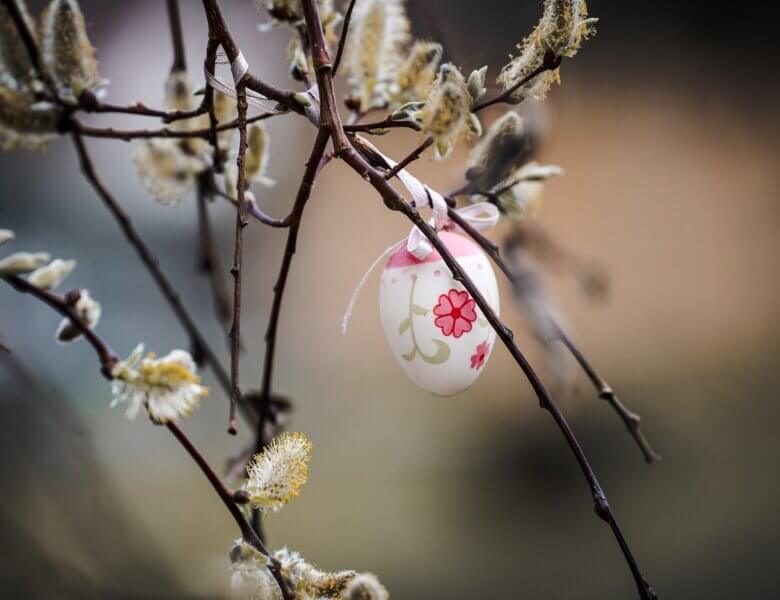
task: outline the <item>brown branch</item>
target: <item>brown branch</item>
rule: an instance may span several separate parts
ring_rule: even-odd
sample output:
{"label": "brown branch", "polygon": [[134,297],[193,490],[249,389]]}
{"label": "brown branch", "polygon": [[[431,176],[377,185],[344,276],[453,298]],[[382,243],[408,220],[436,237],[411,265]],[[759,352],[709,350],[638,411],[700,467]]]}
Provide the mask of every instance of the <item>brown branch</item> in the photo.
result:
{"label": "brown branch", "polygon": [[317,0],[301,0],[312,46],[312,55],[322,102],[322,117],[332,136],[336,153],[379,192],[388,208],[402,212],[426,237],[440,254],[452,273],[453,278],[461,283],[471,295],[523,372],[534,390],[542,407],[550,413],[571,449],[590,488],[596,514],[609,525],[621,549],[634,578],[642,600],[655,600],[656,595],[643,577],[610,507],[606,497],[585,455],[567,421],[530,364],[514,341],[512,331],[501,321],[438,235],[419,214],[388,182],[382,173],[375,169],[350,145],[342,124],[335,100],[330,62],[319,17]]}
{"label": "brown branch", "polygon": [[231,305],[225,280],[219,267],[220,263],[207,203],[211,202],[212,172],[206,171],[198,178],[197,187],[198,228],[199,234],[199,260],[198,265],[200,272],[208,277],[217,319],[227,330],[231,315]]}
{"label": "brown branch", "polygon": [[[285,289],[292,260],[297,248],[298,234],[304,208],[311,195],[319,164],[324,154],[329,138],[329,132],[322,127],[318,132],[315,142],[306,165],[305,171],[298,190],[292,211],[288,219],[289,229],[285,250],[277,280],[274,286],[274,296],[268,324],[265,336],[266,348],[263,371],[261,394],[261,400],[265,409],[271,397],[272,380],[278,323]],[[263,426],[267,411],[262,411],[259,425]]]}
{"label": "brown branch", "polygon": [[[251,216],[260,222],[266,225],[277,228],[285,228],[289,226],[290,215],[280,219],[270,216],[257,206],[257,204],[253,197],[246,198],[244,203],[248,215]],[[211,191],[213,194],[230,202],[237,207],[238,203],[236,199],[218,188]]]}
{"label": "brown branch", "polygon": [[[208,24],[210,40],[222,46],[228,59],[232,63],[237,57],[240,50],[228,28],[223,16],[217,0],[202,0]],[[245,87],[275,101],[285,108],[303,114],[303,109],[294,99],[296,92],[289,90],[283,90],[269,84],[254,76],[251,72],[247,72],[243,81]]]}
{"label": "brown branch", "polygon": [[356,0],[351,0],[345,15],[336,54],[332,69],[332,76],[335,77],[338,71],[346,44],[349,29]]}
{"label": "brown branch", "polygon": [[174,423],[168,423],[167,427],[198,466],[228,510],[239,528],[243,539],[269,559],[268,568],[279,586],[284,600],[293,600],[294,597],[281,571],[281,563],[268,550],[239,508],[234,497],[214,471],[204,457],[179,427]]}
{"label": "brown branch", "polygon": [[345,124],[343,127],[346,132],[351,133],[356,133],[361,132],[370,133],[375,130],[390,129],[397,129],[401,128],[410,129],[417,131],[421,131],[421,126],[413,122],[407,121],[401,121],[393,120],[389,117],[382,120],[369,123],[361,123]]}
{"label": "brown branch", "polygon": [[[241,512],[233,496],[220,479],[203,456],[175,423],[170,423],[166,426],[199,467],[236,522],[244,540],[270,559],[268,567],[281,589],[285,600],[294,600],[288,585],[281,572],[281,564],[270,553]],[[0,277],[21,293],[28,293],[45,303],[70,320],[74,326],[82,333],[95,350],[101,365],[101,372],[107,379],[112,380],[111,370],[119,360],[105,341],[79,319],[72,306],[78,299],[77,290],[63,297],[33,285],[23,278],[15,275],[7,275]]]}
{"label": "brown branch", "polygon": [[387,172],[384,176],[386,180],[389,180],[396,176],[398,173],[420,157],[424,151],[434,143],[433,137],[429,136],[411,152]]}
{"label": "brown branch", "polygon": [[112,379],[111,370],[118,361],[115,354],[103,340],[88,326],[81,320],[73,308],[81,293],[77,289],[62,296],[34,285],[22,277],[15,275],[5,275],[0,277],[19,292],[32,295],[52,308],[57,312],[69,319],[72,324],[94,349],[99,359],[103,376],[110,380]]}
{"label": "brown branch", "polygon": [[544,55],[542,63],[537,68],[501,93],[493,97],[476,103],[472,108],[472,112],[476,113],[486,108],[495,104],[504,102],[512,104],[516,104],[522,100],[513,98],[513,93],[538,75],[544,72],[557,69],[560,65],[562,57],[548,50]]}
{"label": "brown branch", "polygon": [[241,397],[239,381],[240,347],[241,293],[242,276],[243,230],[248,224],[246,217],[245,197],[247,185],[244,168],[247,145],[247,134],[246,115],[248,107],[246,97],[246,88],[242,81],[237,86],[237,107],[239,126],[239,142],[238,155],[236,160],[237,168],[237,204],[233,264],[231,268],[231,273],[234,278],[234,289],[232,319],[232,324],[230,329],[231,355],[231,382],[230,409],[228,425],[228,432],[233,435],[237,434],[235,413],[237,405]]}
{"label": "brown branch", "polygon": [[592,383],[600,398],[610,404],[638,445],[647,463],[651,464],[661,460],[661,456],[655,452],[645,437],[640,427],[641,417],[626,407],[619,399],[609,385],[592,366],[576,345],[560,326],[556,324],[557,334],[560,340],[573,356]]}
{"label": "brown branch", "polygon": [[[266,424],[271,417],[270,405],[272,398],[272,381],[278,326],[284,294],[293,258],[296,253],[298,234],[304,208],[311,195],[313,187],[330,135],[326,129],[320,128],[306,165],[293,208],[287,219],[289,228],[285,250],[277,280],[273,288],[274,295],[265,336],[266,350],[263,364],[262,385],[259,397],[259,418],[256,437],[256,452],[261,451],[271,440],[267,438],[265,430]],[[253,515],[253,524],[258,533],[263,529],[259,512],[255,511]]]}
{"label": "brown branch", "polygon": [[[269,568],[283,593],[285,599],[292,600],[288,586],[281,572],[281,566],[277,559],[271,555],[242,513],[231,494],[203,456],[175,423],[168,423],[167,427],[199,467],[236,522],[244,540],[269,558]],[[112,379],[111,370],[119,360],[104,340],[79,319],[72,306],[78,299],[77,295],[72,298],[60,296],[31,284],[24,278],[12,274],[0,277],[20,292],[31,294],[70,320],[74,326],[81,332],[94,349],[100,362],[102,374],[108,379]]]}
{"label": "brown branch", "polygon": [[[628,409],[617,397],[612,389],[587,360],[580,350],[557,322],[553,320],[556,334],[560,341],[572,355],[586,374],[596,390],[600,398],[608,402],[623,422],[637,444],[648,464],[652,464],[662,458],[652,448],[641,431],[640,424],[640,417]],[[516,285],[516,275],[508,263],[502,258],[498,247],[459,215],[453,208],[449,208],[447,216],[455,223],[485,251],[505,275],[512,285]]]}
{"label": "brown branch", "polygon": [[222,367],[216,355],[211,349],[182,302],[178,294],[160,268],[159,262],[136,231],[129,218],[97,176],[93,163],[77,126],[75,125],[71,134],[78,156],[82,172],[95,190],[116,221],[128,241],[133,247],[170,306],[178,320],[191,339],[194,348],[204,356],[220,384],[226,392],[230,393],[230,379]]}
{"label": "brown branch", "polygon": [[167,0],[167,6],[174,56],[172,64],[171,71],[182,71],[186,70],[186,55],[184,45],[181,18],[178,0]]}
{"label": "brown branch", "polygon": [[[219,126],[189,131],[172,130],[168,128],[131,130],[119,130],[112,128],[97,128],[78,123],[78,128],[81,134],[87,137],[115,139],[123,141],[131,141],[137,139],[163,138],[182,139],[198,138],[211,139],[213,134],[238,128],[238,118],[230,122]],[[247,118],[245,123],[249,124],[260,121],[279,115],[286,114],[283,112],[269,111]]]}

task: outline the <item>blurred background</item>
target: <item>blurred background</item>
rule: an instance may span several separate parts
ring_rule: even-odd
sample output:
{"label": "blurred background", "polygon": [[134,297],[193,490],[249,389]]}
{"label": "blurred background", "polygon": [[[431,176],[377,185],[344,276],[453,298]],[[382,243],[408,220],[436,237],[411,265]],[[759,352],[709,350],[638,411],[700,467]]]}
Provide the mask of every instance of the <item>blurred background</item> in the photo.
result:
{"label": "blurred background", "polygon": [[[775,595],[780,533],[777,499],[780,331],[777,74],[778,51],[772,15],[758,15],[755,3],[729,4],[592,0],[589,12],[600,19],[597,36],[562,67],[562,83],[545,103],[524,104],[523,112],[542,133],[538,160],[563,166],[566,176],[549,183],[539,224],[561,245],[608,275],[609,293],[598,303],[585,298],[571,277],[551,277],[548,282],[579,345],[626,403],[642,415],[645,433],[665,460],[649,468],[617,418],[569,360],[559,398],[603,485],[642,568],[661,598],[763,598]],[[498,346],[484,374],[468,392],[452,398],[430,397],[407,380],[391,356],[378,321],[375,275],[359,301],[347,337],[340,334],[341,317],[355,283],[381,250],[407,233],[409,226],[341,163],[327,166],[307,207],[281,317],[275,383],[296,404],[289,428],[310,435],[316,447],[309,480],[299,500],[265,521],[271,547],[289,546],[323,568],[375,571],[396,598],[633,598],[635,588],[610,532],[593,514],[588,489],[557,429],[504,349]],[[11,598],[218,598],[228,593],[228,551],[237,531],[204,479],[167,432],[108,409],[111,394],[86,343],[58,347],[52,338],[59,319],[48,307],[0,287],[0,341],[12,351],[0,354],[0,596]],[[0,155],[0,226],[17,231],[16,250],[44,250],[80,263],[67,284],[88,289],[104,306],[99,331],[123,357],[140,341],[161,354],[188,343],[168,307],[92,190],[80,176],[71,144],[62,138],[41,154]],[[98,172],[130,215],[227,365],[225,336],[214,318],[207,280],[197,272],[196,204],[192,196],[178,209],[161,206],[141,186],[131,161],[133,144],[89,139]],[[109,102],[159,105],[172,54],[164,1],[117,3],[82,0],[103,76],[110,78]],[[490,80],[539,16],[541,1],[418,0],[408,3],[415,35],[443,42],[447,57],[467,71],[488,63]],[[259,385],[266,321],[286,233],[252,224],[246,231],[242,379],[246,387]],[[314,133],[311,127],[292,115],[271,120],[273,190],[255,189],[260,205],[275,215],[287,214]],[[256,32],[261,16],[248,0],[222,2],[233,33],[258,76],[286,86],[286,31]],[[225,434],[227,401],[217,386],[184,428],[217,467],[251,438],[246,426],[235,439]],[[442,191],[460,186],[467,146],[443,163],[423,158],[410,170]],[[200,2],[182,1],[190,72],[199,84],[206,28]],[[502,281],[502,312],[523,348],[549,381],[545,358]],[[231,205],[213,204],[224,273],[228,273],[234,216]],[[402,158],[419,140],[416,134],[394,133],[377,141],[388,155]],[[153,126],[151,121],[112,116],[88,118],[96,125]],[[358,228],[356,243],[347,238],[345,224]],[[499,241],[507,231],[499,226],[489,236]]]}

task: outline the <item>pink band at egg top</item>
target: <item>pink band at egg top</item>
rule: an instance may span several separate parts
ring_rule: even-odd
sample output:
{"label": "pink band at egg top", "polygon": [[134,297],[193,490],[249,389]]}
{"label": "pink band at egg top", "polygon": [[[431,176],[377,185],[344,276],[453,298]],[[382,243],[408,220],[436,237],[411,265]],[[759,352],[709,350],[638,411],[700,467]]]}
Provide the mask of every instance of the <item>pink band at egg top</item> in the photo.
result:
{"label": "pink band at egg top", "polygon": [[[478,255],[481,251],[478,245],[471,240],[459,234],[453,232],[441,231],[438,235],[455,258]],[[407,250],[406,245],[401,245],[390,257],[386,265],[387,269],[399,268],[441,261],[442,259],[439,253],[434,249],[424,260],[420,260]]]}

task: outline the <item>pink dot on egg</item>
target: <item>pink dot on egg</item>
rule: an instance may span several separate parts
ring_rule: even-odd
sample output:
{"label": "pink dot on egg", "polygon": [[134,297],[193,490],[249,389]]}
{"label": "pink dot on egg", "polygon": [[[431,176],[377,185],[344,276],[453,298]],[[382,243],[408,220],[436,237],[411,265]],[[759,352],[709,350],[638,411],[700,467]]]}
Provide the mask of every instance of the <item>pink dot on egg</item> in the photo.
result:
{"label": "pink dot on egg", "polygon": [[417,279],[417,275],[415,273],[411,273],[413,274],[410,274],[410,278],[412,281],[416,281]]}
{"label": "pink dot on egg", "polygon": [[396,278],[392,278],[391,280],[391,284],[395,284],[396,282]]}
{"label": "pink dot on egg", "polygon": [[441,275],[441,271],[437,269],[438,270],[435,270],[433,274],[437,277]]}

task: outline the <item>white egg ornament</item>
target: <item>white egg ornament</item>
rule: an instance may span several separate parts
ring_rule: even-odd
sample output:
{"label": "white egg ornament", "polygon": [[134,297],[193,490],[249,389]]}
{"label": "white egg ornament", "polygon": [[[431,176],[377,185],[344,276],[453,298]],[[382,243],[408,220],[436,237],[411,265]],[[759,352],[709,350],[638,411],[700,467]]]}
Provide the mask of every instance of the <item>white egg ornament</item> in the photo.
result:
{"label": "white egg ornament", "polygon": [[[419,387],[439,396],[451,396],[469,388],[485,367],[495,342],[495,332],[474,300],[461,284],[455,281],[439,253],[434,250],[425,260],[419,260],[409,252],[404,244],[389,257],[381,277],[379,300],[380,317],[391,351],[404,371]],[[459,233],[441,231],[439,236],[495,312],[499,313],[499,293],[495,275],[488,258],[477,244]]]}

